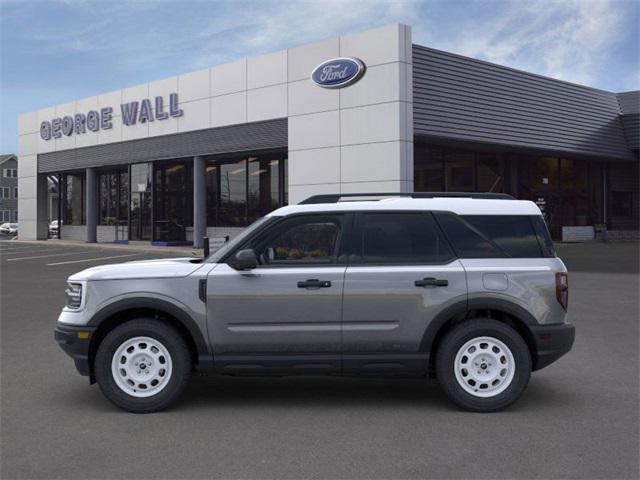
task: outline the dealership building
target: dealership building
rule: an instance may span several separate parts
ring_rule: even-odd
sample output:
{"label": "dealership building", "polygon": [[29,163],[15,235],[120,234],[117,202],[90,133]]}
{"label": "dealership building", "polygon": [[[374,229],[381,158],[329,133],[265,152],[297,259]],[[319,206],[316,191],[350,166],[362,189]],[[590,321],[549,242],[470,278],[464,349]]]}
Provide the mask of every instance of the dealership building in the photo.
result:
{"label": "dealership building", "polygon": [[19,115],[19,235],[21,239],[47,239],[49,221],[60,219],[60,238],[92,242],[146,241],[164,245],[201,244],[201,238],[232,235],[259,217],[282,205],[297,203],[314,194],[378,192],[501,192],[539,203],[556,240],[585,240],[605,230],[607,234],[638,231],[640,92],[615,93],[561,81],[413,44],[410,26],[394,24],[143,84]]}

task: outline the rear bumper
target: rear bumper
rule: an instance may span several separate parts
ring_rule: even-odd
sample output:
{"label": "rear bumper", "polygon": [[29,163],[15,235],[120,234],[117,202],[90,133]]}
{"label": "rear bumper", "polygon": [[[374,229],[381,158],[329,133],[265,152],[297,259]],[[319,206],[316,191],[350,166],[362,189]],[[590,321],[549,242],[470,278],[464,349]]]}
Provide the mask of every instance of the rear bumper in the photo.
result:
{"label": "rear bumper", "polygon": [[533,326],[531,328],[536,344],[537,355],[534,363],[533,370],[539,370],[554,362],[570,351],[573,345],[575,337],[575,328],[573,324],[569,323],[560,324]]}
{"label": "rear bumper", "polygon": [[90,340],[95,328],[83,326],[75,326],[58,324],[54,330],[54,337],[56,341],[60,346],[64,352],[68,354],[74,361],[76,368],[81,375],[90,376],[89,349]]}

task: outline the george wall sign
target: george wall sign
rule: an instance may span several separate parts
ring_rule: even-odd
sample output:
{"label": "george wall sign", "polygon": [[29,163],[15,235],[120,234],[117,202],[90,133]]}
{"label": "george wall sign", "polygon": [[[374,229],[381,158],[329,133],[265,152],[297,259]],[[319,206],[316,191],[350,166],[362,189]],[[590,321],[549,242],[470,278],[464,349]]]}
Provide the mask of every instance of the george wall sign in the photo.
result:
{"label": "george wall sign", "polygon": [[[47,140],[54,138],[60,138],[64,135],[69,137],[73,134],[82,134],[88,131],[96,132],[100,130],[107,130],[113,128],[113,107],[104,107],[99,110],[91,110],[85,114],[79,113],[41,122],[40,129],[40,135],[42,139]],[[153,107],[150,99],[120,104],[121,120],[124,125],[129,126],[141,123],[164,120],[170,117],[179,117],[183,115],[183,110],[178,107],[178,93],[170,93],[168,105],[165,105],[163,96],[155,96]]]}
{"label": "george wall sign", "polygon": [[357,82],[363,75],[366,69],[365,64],[359,59],[351,57],[341,57],[326,61],[316,67],[311,74],[311,80],[318,85],[325,88],[342,88]]}

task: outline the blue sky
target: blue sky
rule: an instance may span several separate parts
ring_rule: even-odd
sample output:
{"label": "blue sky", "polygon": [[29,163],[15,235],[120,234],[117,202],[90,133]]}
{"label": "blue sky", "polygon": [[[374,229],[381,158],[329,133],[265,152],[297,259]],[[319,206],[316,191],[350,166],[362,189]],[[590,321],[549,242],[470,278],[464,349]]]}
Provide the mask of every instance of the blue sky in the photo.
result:
{"label": "blue sky", "polygon": [[412,24],[414,43],[454,52],[569,81],[613,91],[639,90],[640,2],[635,0],[411,1],[267,1],[182,1],[0,0],[1,96],[0,154],[17,150],[17,114],[234,60],[393,22]]}

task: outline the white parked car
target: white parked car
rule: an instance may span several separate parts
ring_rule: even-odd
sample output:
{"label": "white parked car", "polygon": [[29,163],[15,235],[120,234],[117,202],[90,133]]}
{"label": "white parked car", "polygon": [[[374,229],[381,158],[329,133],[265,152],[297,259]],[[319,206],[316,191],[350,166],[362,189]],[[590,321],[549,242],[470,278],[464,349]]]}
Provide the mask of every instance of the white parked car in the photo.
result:
{"label": "white parked car", "polygon": [[18,224],[16,223],[5,223],[1,225],[0,226],[0,232],[1,234],[10,235],[12,236],[17,235],[18,231]]}

